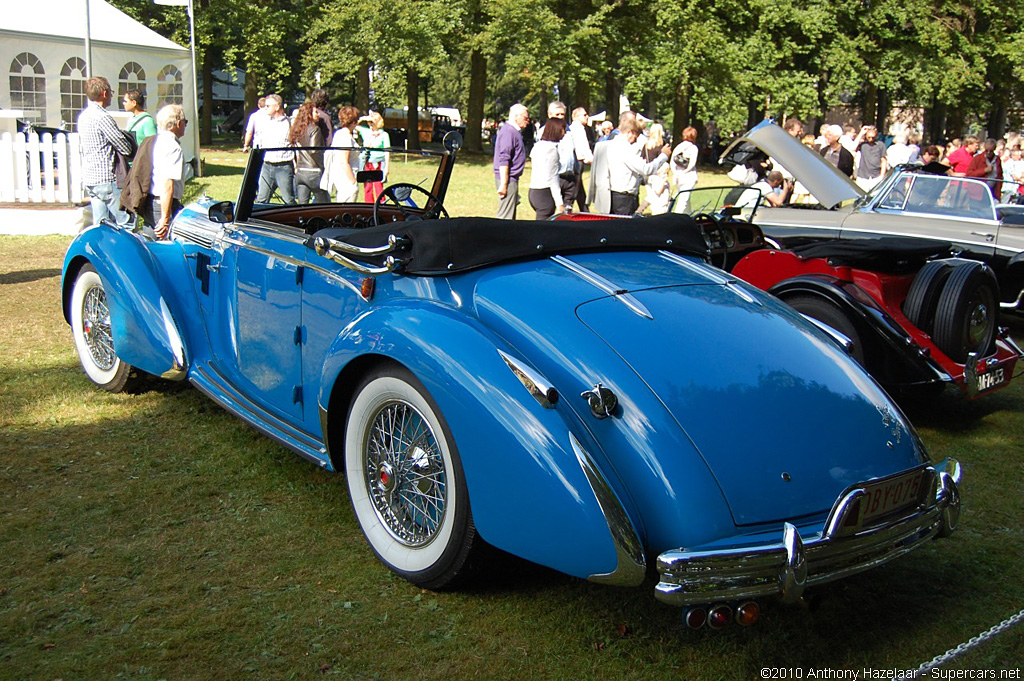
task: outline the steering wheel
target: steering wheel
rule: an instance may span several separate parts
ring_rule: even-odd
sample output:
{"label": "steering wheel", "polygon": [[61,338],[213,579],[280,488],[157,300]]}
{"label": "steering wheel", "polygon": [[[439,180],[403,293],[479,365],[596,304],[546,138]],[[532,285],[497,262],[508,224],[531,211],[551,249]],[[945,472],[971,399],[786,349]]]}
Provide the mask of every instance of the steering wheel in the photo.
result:
{"label": "steering wheel", "polygon": [[[436,219],[443,216],[446,220],[451,218],[440,200],[431,192],[417,185],[409,183],[394,183],[384,188],[373,204],[373,225],[381,225],[380,210],[388,201],[398,208],[404,220]],[[428,201],[423,205],[428,205],[432,200],[434,209],[421,215],[409,212],[408,208],[419,208],[411,199],[411,195],[414,190],[427,196]]]}
{"label": "steering wheel", "polygon": [[[726,229],[714,214],[703,212],[692,214],[692,217],[696,222],[711,253],[710,264],[724,270],[727,263],[729,246]],[[720,265],[715,263],[713,258],[716,247],[722,249]]]}

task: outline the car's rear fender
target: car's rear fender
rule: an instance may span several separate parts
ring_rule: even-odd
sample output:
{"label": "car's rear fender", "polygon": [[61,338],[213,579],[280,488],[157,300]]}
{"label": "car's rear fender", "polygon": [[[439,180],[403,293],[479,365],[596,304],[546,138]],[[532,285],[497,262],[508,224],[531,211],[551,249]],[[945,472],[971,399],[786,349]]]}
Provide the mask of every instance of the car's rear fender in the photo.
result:
{"label": "car's rear fender", "polygon": [[[65,257],[62,291],[63,311],[66,320],[70,320],[70,300],[75,281],[83,266],[90,264],[96,271],[103,283],[110,315],[114,349],[121,360],[151,374],[176,380],[183,380],[190,355],[177,319],[183,318],[178,309],[177,293],[165,294],[169,289],[169,279],[163,268],[169,264],[184,262],[180,245],[173,242],[147,244],[134,234],[105,225],[101,225],[82,232],[72,243]],[[158,264],[154,250],[174,251],[165,253]],[[186,273],[179,283],[188,281]]]}
{"label": "car's rear fender", "polygon": [[822,274],[808,274],[778,282],[767,291],[784,301],[796,295],[816,296],[836,306],[856,328],[864,348],[865,369],[885,385],[928,383],[943,379],[943,375],[928,359],[919,352],[911,337],[861,288],[855,283]]}
{"label": "car's rear fender", "polygon": [[363,373],[380,362],[400,361],[426,386],[447,421],[462,459],[475,524],[481,537],[490,544],[527,559],[576,576],[621,584],[640,584],[646,571],[637,528],[615,490],[620,484],[595,461],[587,434],[574,434],[567,423],[573,412],[561,405],[546,409],[527,391],[497,350],[515,354],[506,344],[452,308],[424,302],[412,309],[408,305],[379,307],[352,322],[336,340],[325,365],[318,399],[334,468],[343,469],[343,424],[352,392]]}

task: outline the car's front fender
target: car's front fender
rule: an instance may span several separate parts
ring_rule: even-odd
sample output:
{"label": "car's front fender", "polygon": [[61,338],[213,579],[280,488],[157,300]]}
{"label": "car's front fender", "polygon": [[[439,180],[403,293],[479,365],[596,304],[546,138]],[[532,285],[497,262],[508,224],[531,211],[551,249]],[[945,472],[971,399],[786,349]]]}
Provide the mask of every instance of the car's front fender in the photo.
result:
{"label": "car's front fender", "polygon": [[[514,350],[457,310],[429,302],[411,306],[384,306],[367,313],[350,324],[336,340],[324,368],[318,404],[331,421],[344,418],[348,407],[330,402],[350,390],[362,371],[345,372],[346,367],[364,365],[367,357],[378,356],[402,363],[426,386],[447,421],[459,451],[466,478],[474,520],[481,537],[494,546],[527,559],[576,576],[623,584],[640,584],[645,572],[640,539],[614,490],[616,485],[588,452],[586,435],[576,436],[568,424],[574,416],[564,405],[546,409],[528,392],[498,351],[514,354]],[[336,467],[342,467],[339,437],[329,442]]]}
{"label": "car's front fender", "polygon": [[173,242],[147,244],[135,234],[102,224],[82,232],[71,244],[65,257],[62,296],[65,320],[70,321],[70,300],[75,280],[84,264],[92,265],[103,283],[109,310],[114,349],[120,359],[144,371],[166,378],[179,380],[184,378],[189,356],[184,338],[175,319],[180,317],[175,296],[165,294],[168,284],[166,275],[151,249],[178,249],[178,258],[168,257],[169,261],[182,260],[180,245]]}

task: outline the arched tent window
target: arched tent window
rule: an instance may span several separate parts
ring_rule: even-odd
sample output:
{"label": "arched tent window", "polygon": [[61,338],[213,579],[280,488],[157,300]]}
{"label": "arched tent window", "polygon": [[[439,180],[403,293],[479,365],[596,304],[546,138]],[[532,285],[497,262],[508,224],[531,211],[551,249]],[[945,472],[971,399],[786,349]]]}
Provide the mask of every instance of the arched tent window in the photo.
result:
{"label": "arched tent window", "polygon": [[66,61],[62,69],[60,81],[61,105],[61,118],[67,125],[67,129],[73,131],[77,129],[77,117],[81,110],[86,106],[87,100],[85,93],[86,65],[84,60],[78,57],[72,57]]}
{"label": "arched tent window", "polygon": [[145,98],[147,95],[145,70],[137,62],[128,62],[121,68],[118,78],[118,96],[117,98],[118,108],[123,108],[123,99],[126,92],[130,90],[139,90]]}
{"label": "arched tent window", "polygon": [[158,85],[158,90],[157,95],[158,101],[153,108],[154,110],[167,104],[183,104],[183,81],[181,71],[173,65],[167,65],[160,72],[157,77]]}
{"label": "arched tent window", "polygon": [[10,73],[11,108],[37,112],[39,116],[30,121],[39,124],[46,124],[45,72],[40,60],[31,53],[23,52],[15,57],[11,64]]}

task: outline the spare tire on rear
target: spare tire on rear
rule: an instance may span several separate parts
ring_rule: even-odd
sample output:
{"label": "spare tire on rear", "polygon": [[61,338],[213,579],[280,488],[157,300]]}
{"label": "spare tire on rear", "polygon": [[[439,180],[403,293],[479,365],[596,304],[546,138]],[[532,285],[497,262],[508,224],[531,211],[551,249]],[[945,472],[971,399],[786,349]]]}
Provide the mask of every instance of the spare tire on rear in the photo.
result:
{"label": "spare tire on rear", "polygon": [[902,306],[903,311],[909,321],[920,330],[931,335],[933,331],[933,323],[938,300],[944,285],[957,261],[947,260],[936,260],[927,263],[919,270],[912,283]]}
{"label": "spare tire on rear", "polygon": [[942,289],[935,312],[934,327],[932,337],[937,347],[954,361],[961,363],[966,362],[970,353],[986,354],[996,338],[999,294],[997,281],[991,269],[982,262],[966,261],[957,265],[950,273]]}

